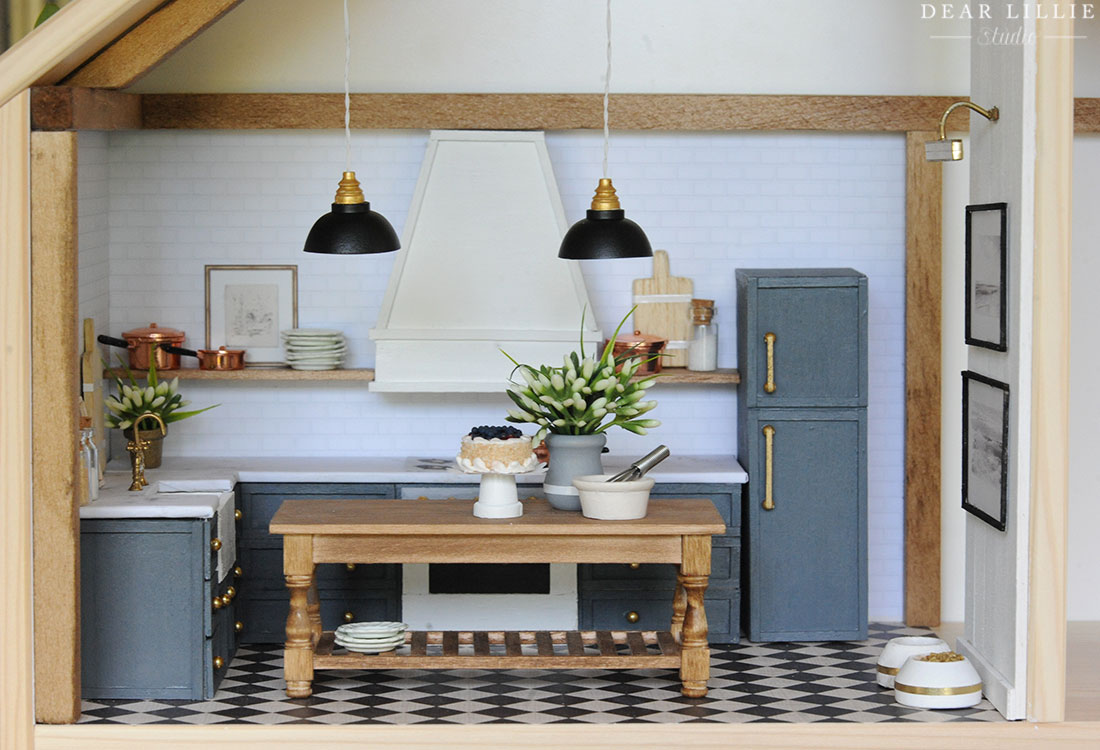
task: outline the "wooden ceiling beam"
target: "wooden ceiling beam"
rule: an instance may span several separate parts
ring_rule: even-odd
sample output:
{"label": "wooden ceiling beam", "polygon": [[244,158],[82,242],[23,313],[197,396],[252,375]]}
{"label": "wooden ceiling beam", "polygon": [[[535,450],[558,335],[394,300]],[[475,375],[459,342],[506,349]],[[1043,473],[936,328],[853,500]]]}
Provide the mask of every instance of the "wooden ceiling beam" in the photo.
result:
{"label": "wooden ceiling beam", "polygon": [[[618,94],[610,98],[611,127],[620,130],[730,131],[735,130],[806,130],[852,132],[902,132],[925,130],[936,125],[947,106],[958,99],[953,97],[896,96],[885,97],[857,96],[626,94]],[[502,129],[557,130],[602,128],[602,97],[598,94],[352,94],[352,127],[367,129]],[[343,96],[339,94],[145,94],[142,99],[145,128],[182,129],[330,129],[343,127]]]}
{"label": "wooden ceiling beam", "polygon": [[33,130],[42,131],[105,130],[138,129],[142,127],[140,95],[125,93],[111,90],[56,86],[31,88],[31,125]]}
{"label": "wooden ceiling beam", "polygon": [[171,0],[134,26],[63,80],[66,85],[115,89],[130,86],[163,61],[239,4],[242,0]]}

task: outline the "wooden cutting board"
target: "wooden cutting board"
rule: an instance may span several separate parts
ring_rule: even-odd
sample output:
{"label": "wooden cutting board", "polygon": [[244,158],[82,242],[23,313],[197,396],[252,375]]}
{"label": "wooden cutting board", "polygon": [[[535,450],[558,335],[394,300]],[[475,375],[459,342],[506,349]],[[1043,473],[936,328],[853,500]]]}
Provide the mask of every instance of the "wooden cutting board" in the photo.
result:
{"label": "wooden cutting board", "polygon": [[107,431],[105,425],[103,379],[103,364],[100,351],[97,345],[94,318],[85,318],[83,322],[83,350],[81,359],[82,393],[87,411],[92,420],[92,425],[95,444],[99,452],[101,477],[107,454]]}
{"label": "wooden cutting board", "polygon": [[693,282],[690,278],[671,276],[668,255],[665,250],[655,250],[653,258],[653,277],[633,280],[633,300],[637,307],[634,313],[634,329],[642,333],[659,336],[668,339],[667,354],[662,360],[663,367],[687,367],[687,343],[691,330],[691,301],[693,293]]}

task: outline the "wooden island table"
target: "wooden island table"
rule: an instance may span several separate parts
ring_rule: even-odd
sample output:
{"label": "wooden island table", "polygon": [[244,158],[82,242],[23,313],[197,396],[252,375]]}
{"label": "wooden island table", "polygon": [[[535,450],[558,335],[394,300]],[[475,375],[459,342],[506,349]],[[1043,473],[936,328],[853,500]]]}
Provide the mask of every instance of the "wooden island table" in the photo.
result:
{"label": "wooden island table", "polygon": [[[710,572],[711,536],[724,533],[725,525],[710,499],[650,499],[647,518],[624,521],[604,521],[585,518],[579,513],[552,509],[545,500],[525,500],[523,517],[508,519],[474,518],[471,500],[292,500],[284,502],[270,522],[270,533],[284,535],[284,572],[290,597],[284,666],[288,697],[309,697],[315,669],[603,669],[678,668],[684,696],[703,697],[707,691],[709,652],[703,599]],[[316,563],[670,563],[679,565],[670,631],[420,631],[407,633],[405,647],[384,654],[334,653],[334,633],[323,631],[313,569]]]}

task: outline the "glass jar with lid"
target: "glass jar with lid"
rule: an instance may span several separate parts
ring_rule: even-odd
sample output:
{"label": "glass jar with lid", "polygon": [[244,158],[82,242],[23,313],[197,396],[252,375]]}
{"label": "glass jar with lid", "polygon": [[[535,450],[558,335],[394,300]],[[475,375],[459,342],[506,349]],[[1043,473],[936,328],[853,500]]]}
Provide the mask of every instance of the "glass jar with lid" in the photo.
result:
{"label": "glass jar with lid", "polygon": [[717,369],[717,324],[713,319],[715,311],[714,300],[704,299],[693,299],[691,304],[692,324],[692,329],[688,344],[688,369],[694,371],[710,371]]}

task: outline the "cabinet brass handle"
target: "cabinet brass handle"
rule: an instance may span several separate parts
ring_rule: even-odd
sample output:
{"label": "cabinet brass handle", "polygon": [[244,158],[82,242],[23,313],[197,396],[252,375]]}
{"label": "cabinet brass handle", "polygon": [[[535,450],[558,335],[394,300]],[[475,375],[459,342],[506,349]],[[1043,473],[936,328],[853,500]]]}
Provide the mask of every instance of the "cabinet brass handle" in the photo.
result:
{"label": "cabinet brass handle", "polygon": [[236,521],[239,521],[243,519],[243,512],[239,509],[235,509],[234,512],[234,517]]}
{"label": "cabinet brass handle", "polygon": [[631,611],[626,614],[625,618],[628,622],[633,624],[638,622],[640,618],[639,614],[635,611]]}
{"label": "cabinet brass handle", "polygon": [[767,374],[766,381],[764,385],[764,391],[769,394],[776,392],[774,357],[774,347],[776,339],[776,335],[772,332],[767,332],[764,337],[767,349]]}
{"label": "cabinet brass handle", "polygon": [[243,633],[244,625],[242,621],[236,621],[234,625],[234,629],[236,633]]}
{"label": "cabinet brass handle", "polygon": [[213,660],[213,666],[215,670],[220,670],[224,665],[224,659],[220,656],[216,656]]}
{"label": "cabinet brass handle", "polygon": [[350,611],[346,611],[343,616],[344,621],[349,623],[354,621],[355,617],[354,613]]}
{"label": "cabinet brass handle", "polygon": [[210,543],[211,549],[217,551],[221,549],[222,545],[222,541],[218,538],[213,538]]}
{"label": "cabinet brass handle", "polygon": [[775,508],[773,493],[773,444],[775,429],[772,425],[765,425],[763,428],[763,433],[765,437],[765,498],[763,502],[763,508],[770,511]]}
{"label": "cabinet brass handle", "polygon": [[639,563],[629,563],[629,568],[633,570],[637,570],[641,567]]}
{"label": "cabinet brass handle", "polygon": [[354,571],[356,568],[356,564],[354,563],[347,563],[345,568],[349,571]]}

